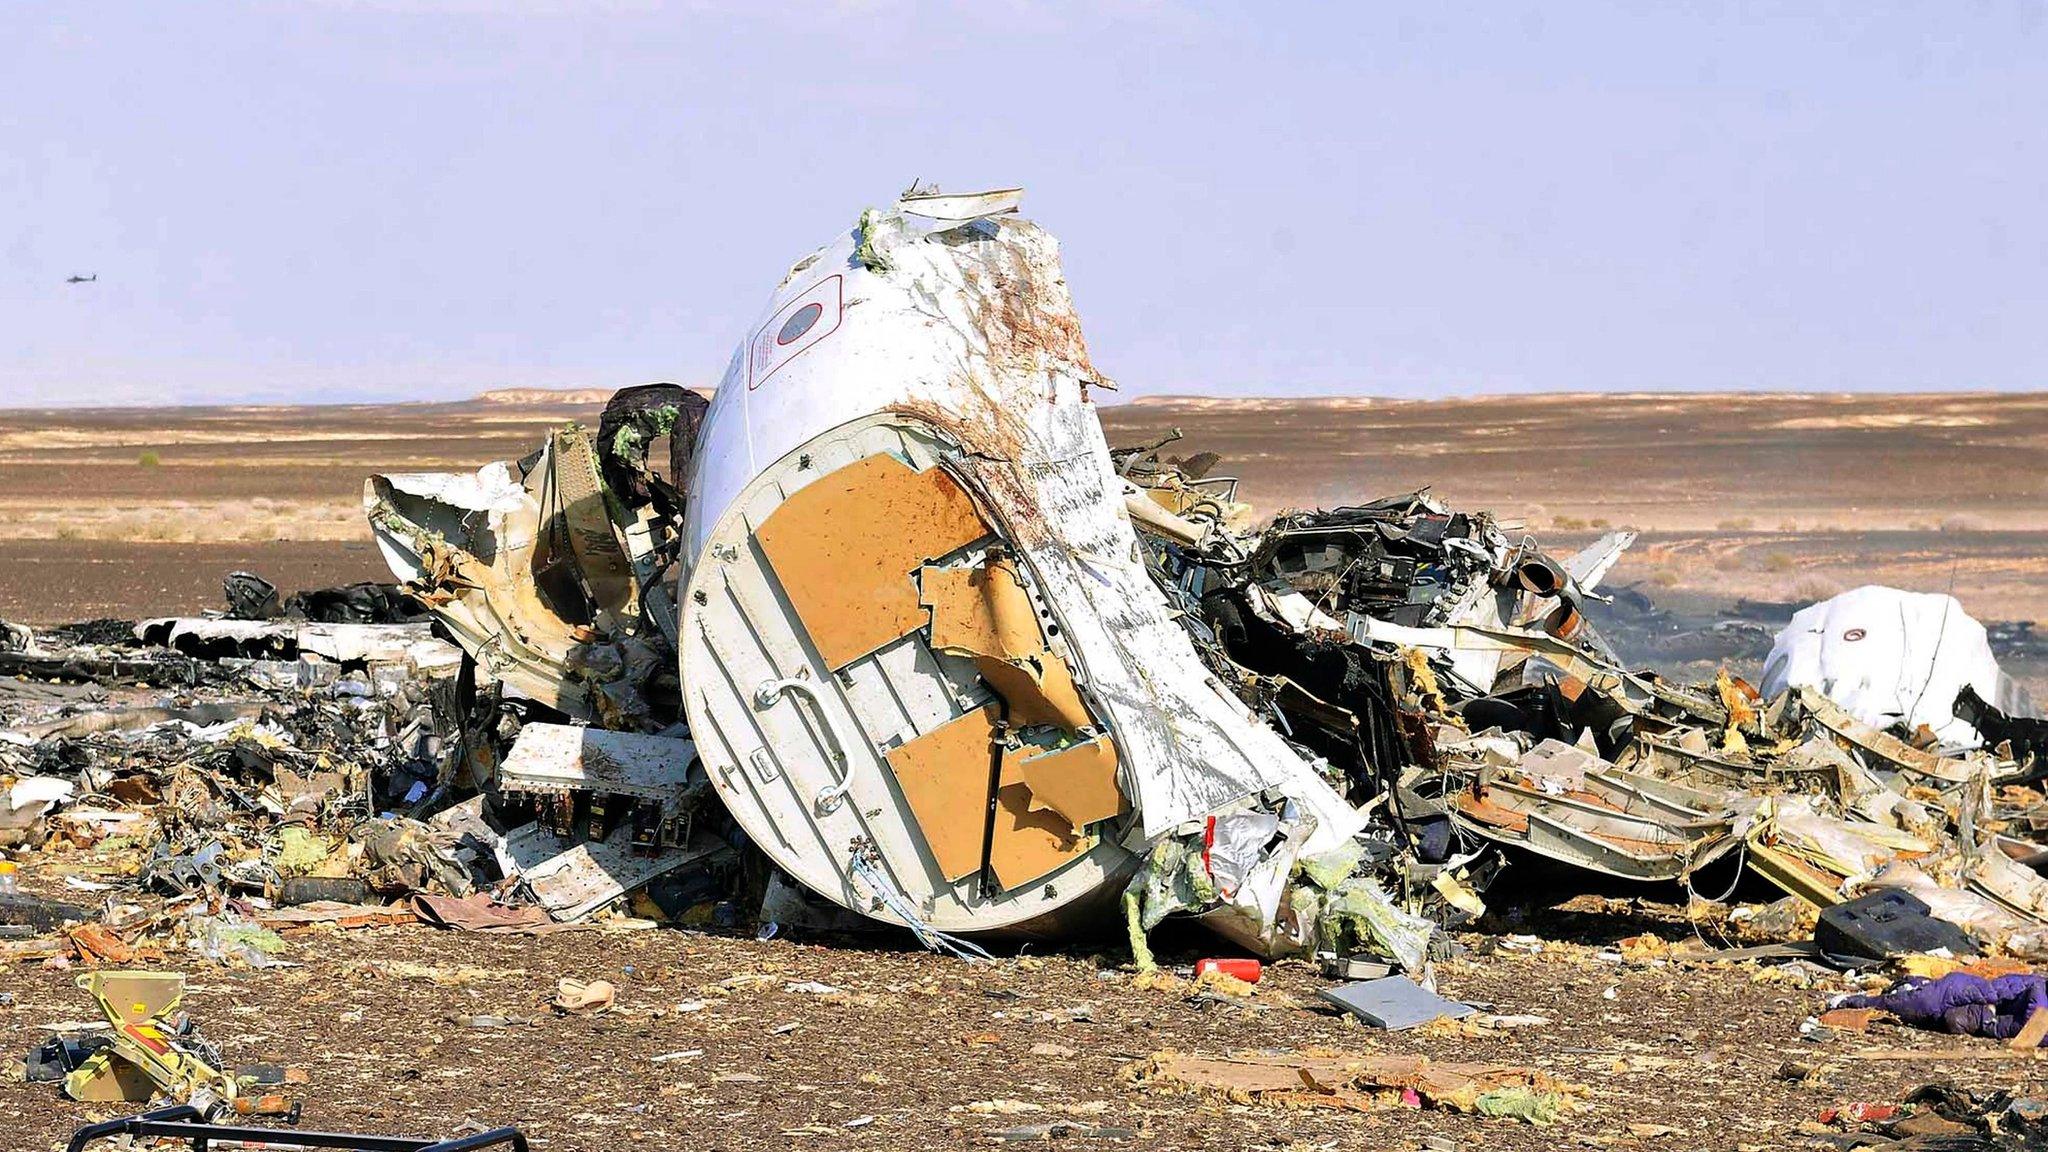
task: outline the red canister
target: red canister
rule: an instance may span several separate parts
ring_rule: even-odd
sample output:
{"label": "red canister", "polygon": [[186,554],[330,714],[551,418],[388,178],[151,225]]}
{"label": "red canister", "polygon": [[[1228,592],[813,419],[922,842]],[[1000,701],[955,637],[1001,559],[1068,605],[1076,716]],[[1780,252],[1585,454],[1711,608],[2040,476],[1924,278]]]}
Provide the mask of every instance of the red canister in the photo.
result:
{"label": "red canister", "polygon": [[1257,983],[1262,975],[1262,963],[1256,958],[1206,958],[1197,962],[1194,970],[1197,978],[1207,972],[1216,971],[1248,983]]}

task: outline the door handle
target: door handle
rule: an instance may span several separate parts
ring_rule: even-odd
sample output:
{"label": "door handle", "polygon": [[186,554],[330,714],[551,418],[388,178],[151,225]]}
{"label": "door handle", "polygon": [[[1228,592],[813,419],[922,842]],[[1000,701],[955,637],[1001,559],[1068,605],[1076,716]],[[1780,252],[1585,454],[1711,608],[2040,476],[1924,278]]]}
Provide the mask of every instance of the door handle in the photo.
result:
{"label": "door handle", "polygon": [[770,708],[784,695],[808,699],[831,748],[835,779],[834,783],[820,790],[813,800],[814,812],[820,816],[829,815],[845,801],[850,785],[850,763],[846,750],[848,745],[831,718],[831,714],[815,684],[806,679],[791,677],[766,681],[757,688],[754,697],[757,708],[763,710]]}

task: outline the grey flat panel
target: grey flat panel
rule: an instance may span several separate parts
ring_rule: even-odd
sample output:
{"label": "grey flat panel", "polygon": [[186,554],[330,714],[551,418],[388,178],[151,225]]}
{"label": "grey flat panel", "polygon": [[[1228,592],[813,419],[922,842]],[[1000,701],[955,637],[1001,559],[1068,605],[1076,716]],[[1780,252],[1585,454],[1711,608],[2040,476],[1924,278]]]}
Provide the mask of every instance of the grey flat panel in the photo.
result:
{"label": "grey flat panel", "polygon": [[1456,1018],[1474,1014],[1476,1010],[1472,1006],[1441,997],[1404,976],[1389,977],[1347,984],[1318,992],[1318,998],[1357,1016],[1372,1026],[1390,1030],[1401,1030],[1442,1018]]}

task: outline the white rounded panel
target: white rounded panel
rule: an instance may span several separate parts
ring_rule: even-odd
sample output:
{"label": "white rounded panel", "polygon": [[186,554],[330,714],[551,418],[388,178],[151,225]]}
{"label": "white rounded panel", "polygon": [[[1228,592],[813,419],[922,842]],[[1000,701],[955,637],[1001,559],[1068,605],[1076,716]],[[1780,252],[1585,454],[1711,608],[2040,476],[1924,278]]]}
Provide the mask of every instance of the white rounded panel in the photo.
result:
{"label": "white rounded panel", "polygon": [[736,820],[777,865],[812,890],[859,913],[891,920],[851,871],[855,843],[874,843],[886,870],[927,924],[947,932],[1020,929],[1067,909],[1107,907],[1137,859],[1108,839],[1043,878],[991,897],[981,894],[978,876],[947,883],[925,845],[884,758],[888,751],[990,702],[994,696],[967,665],[932,651],[922,634],[912,634],[832,673],[814,648],[753,534],[794,492],[841,467],[886,452],[918,470],[940,466],[954,451],[928,430],[901,417],[881,414],[860,418],[816,437],[765,468],[741,491],[709,530],[681,602],[680,646],[687,719],[710,779]]}

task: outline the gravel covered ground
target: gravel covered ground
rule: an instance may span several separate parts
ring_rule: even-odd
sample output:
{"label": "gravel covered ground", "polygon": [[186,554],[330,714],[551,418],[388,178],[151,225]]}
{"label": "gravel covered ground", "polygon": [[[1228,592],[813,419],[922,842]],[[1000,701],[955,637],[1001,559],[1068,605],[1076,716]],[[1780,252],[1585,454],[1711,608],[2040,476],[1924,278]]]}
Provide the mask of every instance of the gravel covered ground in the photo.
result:
{"label": "gravel covered ground", "polygon": [[[893,948],[894,939],[793,942],[660,929],[571,931],[535,940],[443,933],[416,926],[295,936],[292,968],[235,972],[172,956],[191,977],[187,1008],[232,1062],[277,1061],[311,1073],[304,1095],[307,1127],[443,1136],[508,1122],[523,1127],[539,1149],[946,1149],[976,1146],[1335,1149],[1628,1147],[1725,1149],[1818,1146],[1816,1116],[1833,1103],[1896,1100],[1917,1085],[1945,1077],[1965,1086],[2041,1090],[2045,1064],[2009,1058],[1994,1042],[1919,1034],[1882,1021],[1864,1035],[1801,1027],[1845,983],[1741,965],[1624,958],[1608,945],[1649,932],[1687,949],[1700,943],[1673,907],[1585,895],[1552,910],[1505,917],[1502,934],[1461,934],[1466,955],[1439,967],[1444,993],[1548,1021],[1488,1034],[1437,1026],[1389,1036],[1310,1008],[1322,979],[1303,963],[1277,965],[1249,1001],[1137,987],[1119,949],[1039,955],[982,966]],[[1590,1109],[1548,1128],[1407,1107],[1372,1113],[1264,1105],[1131,1087],[1119,1072],[1162,1048],[1199,1053],[1311,1048],[1530,1065],[1588,1088]],[[46,1036],[48,1024],[92,1016],[70,972],[28,962],[5,974],[16,1002],[0,1011],[0,1048],[23,1053]],[[75,1126],[112,1112],[63,1100],[51,1084],[0,1085],[0,1120],[12,1149],[55,1149]],[[546,1005],[559,978],[608,979],[621,990],[615,1010],[596,1017],[559,1016]],[[1189,963],[1211,945],[1193,928],[1164,932],[1164,962]],[[1815,1071],[1806,1081],[1789,1079],[1788,1061]],[[1060,1120],[1089,1133],[1038,1133]],[[478,1027],[473,1017],[510,1018],[500,1026]]]}
{"label": "gravel covered ground", "polygon": [[[1912,1033],[1886,1023],[1856,1035],[1802,1027],[1844,983],[1743,964],[1677,963],[1611,947],[1647,932],[1681,946],[1700,943],[1674,906],[1575,893],[1584,880],[1551,875],[1513,901],[1438,972],[1443,992],[1548,1022],[1502,1032],[1373,1032],[1311,1009],[1322,979],[1306,965],[1278,965],[1248,1002],[1137,987],[1121,942],[978,967],[901,949],[899,940],[761,941],[675,930],[571,932],[536,940],[449,934],[413,927],[295,936],[288,969],[231,972],[177,953],[166,964],[191,974],[190,1011],[234,1062],[274,1061],[308,1069],[307,1126],[443,1136],[483,1125],[519,1124],[542,1150],[989,1147],[1063,1121],[1091,1132],[1034,1137],[1064,1147],[1343,1149],[1774,1148],[1817,1145],[1816,1117],[1832,1104],[1894,1100],[1929,1080],[2041,1092],[2044,1068],[1989,1042]],[[1986,619],[2048,619],[2037,574],[2048,549],[2048,402],[2039,397],[1520,397],[1416,403],[1156,399],[1103,410],[1112,443],[1134,443],[1182,426],[1184,451],[1217,450],[1260,508],[1338,503],[1428,484],[1457,507],[1493,509],[1563,543],[1583,542],[1611,524],[1646,530],[1613,579],[1709,613],[1736,596],[1810,600],[1868,580],[1954,593]],[[551,424],[595,417],[592,404],[548,403],[0,414],[0,617],[40,622],[215,608],[222,573],[251,567],[290,590],[385,576],[357,510],[364,473],[473,466],[526,453]],[[1434,1111],[1286,1108],[1132,1088],[1119,1073],[1154,1052],[1314,1049],[1527,1064],[1587,1087],[1590,1109],[1547,1129]],[[13,1058],[93,1009],[67,972],[34,961],[0,970],[0,1053]],[[63,1100],[51,1085],[0,1081],[0,1149],[50,1149],[101,1110]],[[545,1005],[563,976],[614,981],[619,1006],[600,1017],[558,1017]],[[1163,931],[1162,960],[1185,965],[1218,946],[1194,929]],[[509,1027],[474,1027],[475,1016],[517,1017]]]}

